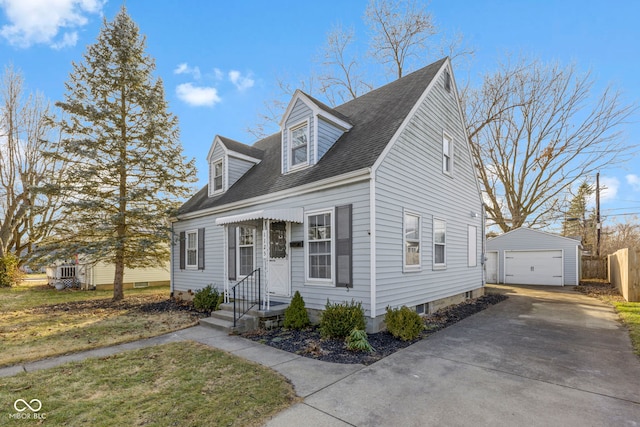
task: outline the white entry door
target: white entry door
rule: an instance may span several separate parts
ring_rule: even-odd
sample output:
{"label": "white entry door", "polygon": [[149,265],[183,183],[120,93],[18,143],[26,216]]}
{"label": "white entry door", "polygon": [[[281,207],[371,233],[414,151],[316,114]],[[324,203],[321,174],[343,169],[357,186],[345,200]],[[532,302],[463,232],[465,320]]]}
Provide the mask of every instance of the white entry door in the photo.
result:
{"label": "white entry door", "polygon": [[290,269],[289,242],[289,223],[281,221],[269,221],[268,241],[268,276],[269,290],[271,294],[281,296],[291,296]]}
{"label": "white entry door", "polygon": [[498,256],[498,251],[490,251],[486,253],[487,260],[485,265],[486,273],[486,282],[492,284],[498,284],[498,262],[497,264]]}

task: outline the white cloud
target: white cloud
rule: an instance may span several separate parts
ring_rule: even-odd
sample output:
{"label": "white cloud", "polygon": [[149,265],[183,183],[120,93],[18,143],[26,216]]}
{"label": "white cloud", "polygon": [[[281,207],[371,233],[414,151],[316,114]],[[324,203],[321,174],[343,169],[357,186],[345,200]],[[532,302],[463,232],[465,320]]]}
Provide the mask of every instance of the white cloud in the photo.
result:
{"label": "white cloud", "polygon": [[640,176],[633,174],[629,174],[627,175],[626,176],[626,180],[628,184],[632,187],[634,191],[640,191]]}
{"label": "white cloud", "polygon": [[250,88],[254,85],[255,81],[251,77],[250,75],[242,76],[240,72],[235,70],[231,70],[228,74],[229,75],[229,79],[236,87],[239,91],[243,91]]}
{"label": "white cloud", "polygon": [[[79,38],[75,31],[66,32],[62,29],[76,28],[86,25],[88,21],[86,14],[99,14],[106,0],[0,0],[0,6],[4,11],[10,23],[0,27],[0,36],[6,39],[10,44],[21,47],[26,48],[39,43],[47,44],[56,49],[74,45]],[[61,40],[55,40],[60,32],[64,32]]]}
{"label": "white cloud", "polygon": [[222,100],[219,95],[216,88],[210,87],[195,86],[190,83],[185,83],[177,86],[176,91],[178,98],[191,106],[213,106]]}
{"label": "white cloud", "polygon": [[614,177],[606,177],[602,176],[600,179],[600,197],[601,201],[610,201],[615,199],[620,185],[620,181]]}
{"label": "white cloud", "polygon": [[191,67],[186,63],[182,63],[178,65],[174,71],[174,74],[187,74],[191,75],[194,79],[199,80],[201,77],[201,73],[199,67]]}
{"label": "white cloud", "polygon": [[223,80],[224,78],[224,74],[220,69],[216,68],[214,68],[214,74],[216,79],[219,80]]}

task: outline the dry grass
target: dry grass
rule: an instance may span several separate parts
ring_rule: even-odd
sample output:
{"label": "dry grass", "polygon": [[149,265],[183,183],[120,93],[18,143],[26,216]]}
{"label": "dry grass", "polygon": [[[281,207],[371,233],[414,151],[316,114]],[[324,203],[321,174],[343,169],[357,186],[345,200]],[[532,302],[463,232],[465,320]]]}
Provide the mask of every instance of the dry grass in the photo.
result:
{"label": "dry grass", "polygon": [[[134,425],[157,426],[261,426],[269,417],[297,401],[293,388],[283,377],[269,369],[221,351],[193,342],[181,342],[131,351],[104,358],[71,363],[55,368],[0,379],[0,397],[1,417],[6,420],[12,412],[15,399],[38,399],[43,403],[39,415],[47,416],[44,424],[78,426],[113,426]],[[23,423],[33,424],[33,418]]]}
{"label": "dry grass", "polygon": [[144,306],[169,299],[169,287],[126,290],[124,302],[111,303],[112,291],[58,291],[45,285],[26,284],[22,286],[0,290],[0,367],[68,353],[112,345],[158,335],[190,326],[196,324],[197,318],[193,313],[183,311],[151,312],[140,310]]}

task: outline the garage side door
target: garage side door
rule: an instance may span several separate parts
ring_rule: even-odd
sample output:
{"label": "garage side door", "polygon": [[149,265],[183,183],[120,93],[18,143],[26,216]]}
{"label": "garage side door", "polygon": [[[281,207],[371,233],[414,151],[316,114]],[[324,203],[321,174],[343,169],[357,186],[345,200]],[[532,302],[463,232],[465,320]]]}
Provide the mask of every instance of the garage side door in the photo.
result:
{"label": "garage side door", "polygon": [[487,260],[485,265],[486,271],[486,283],[497,284],[498,282],[498,262],[497,264],[498,256],[498,251],[491,251],[486,253]]}
{"label": "garage side door", "polygon": [[563,286],[563,261],[562,250],[548,250],[546,251],[505,251],[505,283],[514,284],[544,285]]}

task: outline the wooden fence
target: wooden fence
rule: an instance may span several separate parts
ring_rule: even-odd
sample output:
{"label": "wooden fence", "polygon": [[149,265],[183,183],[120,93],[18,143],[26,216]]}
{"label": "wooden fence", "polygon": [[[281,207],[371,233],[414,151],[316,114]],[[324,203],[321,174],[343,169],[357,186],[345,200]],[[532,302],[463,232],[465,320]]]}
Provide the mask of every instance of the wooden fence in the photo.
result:
{"label": "wooden fence", "polygon": [[588,255],[584,255],[582,258],[582,270],[581,279],[608,279],[608,264],[607,257],[600,257]]}

